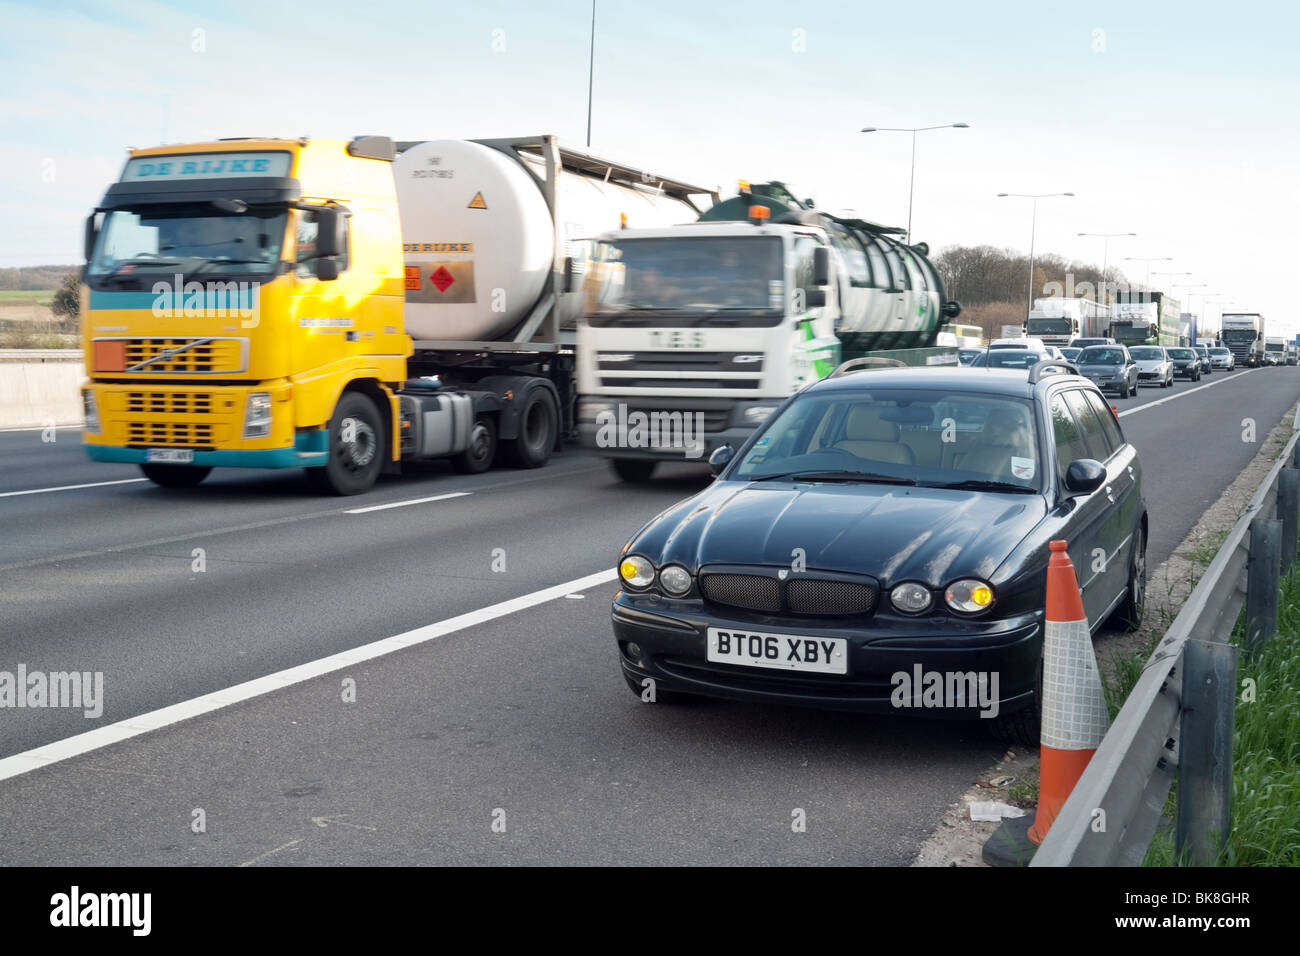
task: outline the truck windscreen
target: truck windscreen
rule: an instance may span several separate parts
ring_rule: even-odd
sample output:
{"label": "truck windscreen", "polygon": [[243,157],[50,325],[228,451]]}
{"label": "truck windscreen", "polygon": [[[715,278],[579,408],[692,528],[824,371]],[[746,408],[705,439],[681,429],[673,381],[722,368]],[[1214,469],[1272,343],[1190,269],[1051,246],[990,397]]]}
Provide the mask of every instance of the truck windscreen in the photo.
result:
{"label": "truck windscreen", "polygon": [[225,213],[206,203],[146,207],[136,211],[118,209],[107,214],[86,273],[91,286],[120,288],[138,279],[149,285],[160,276],[193,275],[274,274],[284,240],[287,211],[284,207],[251,207],[240,213]]}
{"label": "truck windscreen", "polygon": [[1074,326],[1071,320],[1066,318],[1029,318],[1027,322],[1027,334],[1031,337],[1042,333],[1055,334],[1071,334],[1074,330]]}
{"label": "truck windscreen", "polygon": [[786,291],[784,282],[781,238],[719,236],[709,237],[639,238],[600,244],[585,280],[588,320],[593,325],[646,324],[648,319],[656,324],[725,325],[777,324],[784,313]]}

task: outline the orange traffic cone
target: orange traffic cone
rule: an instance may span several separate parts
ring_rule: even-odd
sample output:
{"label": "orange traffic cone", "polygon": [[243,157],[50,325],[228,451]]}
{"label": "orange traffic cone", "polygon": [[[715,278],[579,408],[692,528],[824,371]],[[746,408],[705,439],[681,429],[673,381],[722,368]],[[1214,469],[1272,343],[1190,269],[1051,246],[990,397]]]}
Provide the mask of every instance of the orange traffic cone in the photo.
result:
{"label": "orange traffic cone", "polygon": [[1027,834],[1035,846],[1041,843],[1104,736],[1109,722],[1103,688],[1081,595],[1064,539],[1050,542],[1051,554],[1047,571],[1039,799],[1034,822]]}

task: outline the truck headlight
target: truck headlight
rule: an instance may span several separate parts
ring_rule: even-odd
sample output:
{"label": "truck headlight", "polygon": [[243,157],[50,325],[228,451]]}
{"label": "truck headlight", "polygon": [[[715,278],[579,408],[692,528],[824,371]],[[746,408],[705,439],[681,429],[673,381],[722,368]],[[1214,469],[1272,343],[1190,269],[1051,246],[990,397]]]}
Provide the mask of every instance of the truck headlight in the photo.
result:
{"label": "truck headlight", "polygon": [[261,438],[268,437],[271,433],[272,417],[272,401],[270,393],[250,393],[247,400],[246,411],[243,433],[244,438]]}
{"label": "truck headlight", "polygon": [[643,589],[649,586],[654,580],[654,567],[648,560],[638,555],[633,555],[624,558],[619,565],[619,574],[624,583],[635,589]]}
{"label": "truck headlight", "polygon": [[776,406],[752,406],[744,409],[742,413],[742,418],[745,423],[750,424],[760,424],[767,420],[776,409]]}
{"label": "truck headlight", "polygon": [[97,406],[94,391],[86,388],[83,392],[83,406],[85,425],[85,431],[96,433],[101,432],[101,426],[97,410]]}
{"label": "truck headlight", "polygon": [[992,587],[985,582],[975,579],[961,579],[949,585],[945,592],[945,600],[952,609],[966,613],[974,613],[984,610],[992,604],[994,596]]}
{"label": "truck headlight", "polygon": [[607,402],[584,401],[579,403],[578,418],[582,421],[597,421],[603,415],[615,415],[615,407],[613,403]]}

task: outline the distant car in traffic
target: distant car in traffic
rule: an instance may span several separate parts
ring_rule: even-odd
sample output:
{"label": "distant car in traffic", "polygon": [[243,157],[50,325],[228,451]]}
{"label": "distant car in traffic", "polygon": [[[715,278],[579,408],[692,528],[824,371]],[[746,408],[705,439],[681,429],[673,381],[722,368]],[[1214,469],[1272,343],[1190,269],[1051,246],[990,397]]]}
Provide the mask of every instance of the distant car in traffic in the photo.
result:
{"label": "distant car in traffic", "polygon": [[1076,363],[1079,372],[1104,391],[1115,391],[1122,400],[1136,392],[1138,387],[1138,367],[1127,347],[1120,345],[1094,345],[1084,349]]}
{"label": "distant car in traffic", "polygon": [[1200,357],[1196,351],[1189,347],[1170,347],[1165,350],[1173,363],[1176,376],[1189,378],[1193,381],[1198,381],[1201,375]]}
{"label": "distant car in traffic", "polygon": [[1107,337],[1077,337],[1070,342],[1071,347],[1075,347],[1081,349],[1096,345],[1113,345],[1117,344],[1113,338]]}
{"label": "distant car in traffic", "polygon": [[971,367],[1020,369],[1027,369],[1048,358],[1044,352],[1027,349],[991,349],[983,355],[978,357],[971,363]]}
{"label": "distant car in traffic", "polygon": [[1008,338],[996,339],[988,346],[988,350],[1005,349],[1028,349],[1040,352],[1046,352],[1047,347],[1040,338],[1022,337],[1020,338]]}
{"label": "distant car in traffic", "polygon": [[1074,346],[1061,348],[1060,350],[1065,360],[1072,362],[1076,362],[1083,349],[1082,347],[1075,347]]}
{"label": "distant car in traffic", "polygon": [[1230,370],[1235,370],[1235,359],[1231,351],[1225,347],[1211,347],[1209,351],[1212,364],[1215,368]]}
{"label": "distant car in traffic", "polygon": [[1213,370],[1212,360],[1207,346],[1194,346],[1193,349],[1197,354],[1200,360],[1200,367],[1203,374],[1211,374]]}
{"label": "distant car in traffic", "polygon": [[1156,346],[1134,346],[1129,348],[1129,353],[1138,366],[1138,385],[1150,384],[1165,388],[1172,387],[1174,378],[1174,367],[1164,347]]}
{"label": "distant car in traffic", "polygon": [[901,682],[969,675],[971,691],[983,687],[979,704],[963,692],[932,701],[918,716],[988,719],[982,722],[1002,740],[1038,746],[1042,695],[1044,591],[1050,541],[1064,538],[1076,569],[1088,626],[1095,633],[1106,623],[1135,630],[1145,614],[1147,520],[1139,458],[1100,392],[1080,376],[1045,364],[1026,375],[994,369],[983,375],[950,368],[841,369],[788,398],[738,451],[723,445],[709,457],[716,479],[707,489],[668,508],[633,535],[617,557],[620,588],[613,600],[612,623],[623,679],[640,700],[669,705],[693,695],[828,709],[901,714],[921,705],[920,694],[900,693]]}
{"label": "distant car in traffic", "polygon": [[986,349],[982,347],[976,348],[960,348],[958,352],[959,362],[962,365],[970,365],[977,358],[985,353]]}

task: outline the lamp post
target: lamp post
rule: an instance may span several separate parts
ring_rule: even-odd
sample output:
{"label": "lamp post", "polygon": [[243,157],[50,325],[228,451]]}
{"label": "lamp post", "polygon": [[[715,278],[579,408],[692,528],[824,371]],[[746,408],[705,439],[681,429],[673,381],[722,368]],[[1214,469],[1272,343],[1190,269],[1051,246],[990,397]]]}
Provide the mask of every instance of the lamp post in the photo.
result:
{"label": "lamp post", "polygon": [[909,199],[907,233],[906,241],[910,246],[914,184],[916,141],[916,134],[921,131],[951,128],[969,128],[969,124],[962,122],[915,128],[884,128],[870,127],[862,128],[859,132],[868,133],[882,131],[892,131],[909,132],[912,136],[911,169],[909,184]]}
{"label": "lamp post", "polygon": [[1033,200],[1033,206],[1031,218],[1031,237],[1029,263],[1029,274],[1027,292],[1027,308],[1026,317],[1032,309],[1034,265],[1034,248],[1036,228],[1036,214],[1037,202],[1040,198],[1061,197],[1074,197],[1074,192],[1060,192],[1062,193],[1033,194],[999,193],[997,198],[1029,198]]}
{"label": "lamp post", "polygon": [[1115,237],[1134,237],[1138,234],[1131,232],[1123,232],[1100,234],[1081,232],[1077,236],[1084,237],[1100,237],[1104,239],[1103,267],[1101,276],[1103,289],[1103,305],[1109,305],[1109,295],[1106,275],[1108,264],[1108,249],[1109,239]]}
{"label": "lamp post", "polygon": [[1150,267],[1150,263],[1156,261],[1173,261],[1173,257],[1125,257],[1123,261],[1143,261],[1146,265],[1146,279],[1144,284],[1148,291],[1150,291],[1150,278],[1151,274]]}
{"label": "lamp post", "polygon": [[[1173,277],[1184,276],[1189,276],[1193,274],[1192,272],[1189,271],[1185,272],[1152,272],[1151,275],[1162,276],[1172,279]],[[1171,284],[1170,288],[1173,288],[1172,282]]]}

